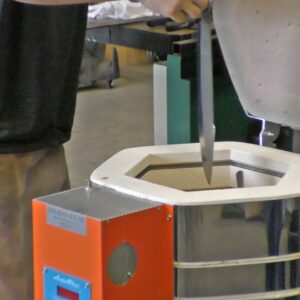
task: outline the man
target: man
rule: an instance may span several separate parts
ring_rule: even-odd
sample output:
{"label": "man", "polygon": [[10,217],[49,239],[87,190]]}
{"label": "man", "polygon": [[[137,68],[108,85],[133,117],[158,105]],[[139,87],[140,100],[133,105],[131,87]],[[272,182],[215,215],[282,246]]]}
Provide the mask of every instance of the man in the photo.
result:
{"label": "man", "polygon": [[[32,273],[31,198],[60,191],[69,187],[68,177],[62,144],[70,138],[75,108],[76,91],[85,32],[87,8],[83,0],[26,0],[17,2],[10,0],[0,0],[0,300],[32,300]],[[208,0],[143,0],[144,4],[153,10],[178,21],[185,21],[188,17],[197,18],[206,7]]]}

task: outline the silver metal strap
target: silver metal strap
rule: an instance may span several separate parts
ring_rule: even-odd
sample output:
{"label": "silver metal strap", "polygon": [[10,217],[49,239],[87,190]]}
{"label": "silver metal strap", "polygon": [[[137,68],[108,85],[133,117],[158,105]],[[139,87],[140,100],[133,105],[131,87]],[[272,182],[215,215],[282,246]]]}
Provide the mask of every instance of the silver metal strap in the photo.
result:
{"label": "silver metal strap", "polygon": [[300,253],[295,253],[291,254],[274,256],[255,258],[242,259],[230,260],[218,261],[196,262],[174,262],[174,267],[177,269],[205,269],[214,268],[235,267],[252,265],[267,264],[282,262],[286,262],[291,261],[300,260]]}

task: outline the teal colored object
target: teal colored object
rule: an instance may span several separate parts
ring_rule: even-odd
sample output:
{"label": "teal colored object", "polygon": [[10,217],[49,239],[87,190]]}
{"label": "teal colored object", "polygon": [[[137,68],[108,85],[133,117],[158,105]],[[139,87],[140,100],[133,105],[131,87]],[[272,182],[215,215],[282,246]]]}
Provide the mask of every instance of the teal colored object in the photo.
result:
{"label": "teal colored object", "polygon": [[181,79],[181,56],[169,55],[167,61],[167,88],[168,94],[167,105],[168,109],[167,114],[168,118],[167,122],[168,126],[168,144],[172,144],[187,143],[191,142],[192,138],[192,126],[191,119],[192,111],[194,108],[191,102],[192,94],[192,87],[191,80],[185,80]]}

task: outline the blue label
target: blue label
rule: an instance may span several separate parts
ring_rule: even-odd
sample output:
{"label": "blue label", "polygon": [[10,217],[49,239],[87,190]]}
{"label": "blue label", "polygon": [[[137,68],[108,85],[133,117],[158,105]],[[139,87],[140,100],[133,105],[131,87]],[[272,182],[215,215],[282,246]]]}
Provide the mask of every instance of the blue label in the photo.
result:
{"label": "blue label", "polygon": [[75,277],[55,270],[50,268],[44,268],[44,292],[45,290],[44,300],[65,300],[59,293],[60,288],[77,294],[79,295],[79,300],[91,300],[91,287],[89,282]]}

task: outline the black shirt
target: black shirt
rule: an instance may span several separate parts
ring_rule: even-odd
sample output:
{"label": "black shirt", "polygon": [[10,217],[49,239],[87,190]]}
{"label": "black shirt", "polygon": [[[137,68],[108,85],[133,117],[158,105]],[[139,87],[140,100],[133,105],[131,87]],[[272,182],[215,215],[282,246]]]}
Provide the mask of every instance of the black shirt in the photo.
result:
{"label": "black shirt", "polygon": [[25,152],[58,145],[67,141],[70,137],[75,108],[76,92],[86,25],[87,5],[49,6],[40,6],[23,4],[9,0],[0,0],[0,153],[8,153]]}

